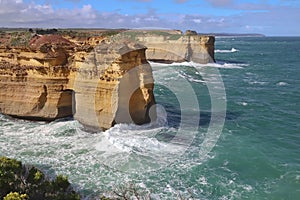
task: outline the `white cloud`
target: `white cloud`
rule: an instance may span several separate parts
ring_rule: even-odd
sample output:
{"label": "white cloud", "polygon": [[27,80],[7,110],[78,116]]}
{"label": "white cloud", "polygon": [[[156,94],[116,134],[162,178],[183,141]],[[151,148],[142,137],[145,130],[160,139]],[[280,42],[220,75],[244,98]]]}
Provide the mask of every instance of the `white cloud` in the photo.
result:
{"label": "white cloud", "polygon": [[139,23],[141,19],[142,18],[137,17],[133,19],[130,21],[134,23]]}
{"label": "white cloud", "polygon": [[198,24],[200,24],[202,21],[202,19],[193,19],[194,22]]}
{"label": "white cloud", "polygon": [[150,17],[146,17],[145,20],[146,21],[159,21],[159,19],[157,17],[153,16],[148,16]]}
{"label": "white cloud", "polygon": [[0,0],[0,26],[5,27],[61,27],[83,27],[89,24],[95,23],[98,13],[97,11],[93,9],[91,5],[85,5],[81,8],[73,9],[62,9],[54,10],[51,5],[47,4],[39,4],[19,2],[6,0]]}
{"label": "white cloud", "polygon": [[35,5],[34,8],[35,9],[40,12],[46,14],[53,14],[54,13],[54,9],[53,11],[52,6],[48,5]]}
{"label": "white cloud", "polygon": [[[20,27],[63,28],[70,28],[74,27],[85,28],[130,28],[157,27],[173,29],[179,29],[183,30],[190,29],[203,33],[208,32],[233,32],[240,33],[255,32],[276,35],[300,35],[300,29],[297,21],[300,17],[299,7],[279,6],[269,6],[267,10],[254,10],[259,8],[262,9],[267,6],[255,4],[250,10],[244,10],[239,15],[231,16],[211,16],[196,14],[177,14],[175,13],[165,14],[158,13],[150,9],[148,13],[142,14],[127,15],[116,12],[100,12],[94,9],[91,5],[87,4],[79,8],[67,9],[55,9],[49,4],[26,3],[23,1],[0,0],[0,27]],[[241,4],[235,4],[236,9],[238,5],[242,8]],[[219,0],[218,4],[226,2]]]}

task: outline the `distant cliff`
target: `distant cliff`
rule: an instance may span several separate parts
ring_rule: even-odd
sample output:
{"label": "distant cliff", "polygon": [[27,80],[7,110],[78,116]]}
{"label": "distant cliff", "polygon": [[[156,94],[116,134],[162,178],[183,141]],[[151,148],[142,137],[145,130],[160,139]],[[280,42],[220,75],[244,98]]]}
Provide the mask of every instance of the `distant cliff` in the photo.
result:
{"label": "distant cliff", "polygon": [[130,30],[123,33],[124,37],[128,36],[133,40],[146,46],[147,47],[146,54],[147,59],[151,61],[158,62],[168,63],[177,62],[192,61],[197,63],[204,64],[214,62],[214,44],[215,40],[214,36],[206,35],[199,35],[194,31],[188,31],[184,34],[180,31],[156,30]]}
{"label": "distant cliff", "polygon": [[155,102],[153,92],[154,84],[151,67],[146,59],[157,61],[170,62],[192,61],[202,63],[213,62],[214,44],[214,38],[210,36],[184,35],[174,32],[165,32],[162,36],[151,33],[142,34],[126,31],[126,38],[121,30],[99,31],[78,31],[66,30],[54,33],[48,31],[42,36],[32,31],[2,32],[0,36],[0,112],[11,116],[34,120],[43,120],[50,121],[60,118],[72,116],[86,126],[95,129],[108,129],[116,123],[132,123],[141,124],[150,122],[149,109]]}

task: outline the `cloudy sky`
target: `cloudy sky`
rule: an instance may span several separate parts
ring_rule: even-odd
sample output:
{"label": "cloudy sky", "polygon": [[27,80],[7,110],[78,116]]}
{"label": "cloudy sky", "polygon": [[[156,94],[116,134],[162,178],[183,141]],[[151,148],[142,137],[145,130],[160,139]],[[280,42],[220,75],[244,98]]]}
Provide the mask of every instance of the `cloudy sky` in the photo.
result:
{"label": "cloudy sky", "polygon": [[202,33],[215,32],[242,33],[260,33],[268,35],[293,35],[300,36],[300,0],[0,0],[0,27],[8,27],[73,28],[162,28],[186,30],[187,29],[192,29]]}

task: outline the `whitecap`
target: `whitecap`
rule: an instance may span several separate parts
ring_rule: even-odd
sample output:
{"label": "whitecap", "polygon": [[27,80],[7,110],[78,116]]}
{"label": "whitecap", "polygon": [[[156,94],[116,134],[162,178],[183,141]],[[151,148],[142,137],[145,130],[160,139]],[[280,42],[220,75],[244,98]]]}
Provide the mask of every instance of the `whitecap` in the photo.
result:
{"label": "whitecap", "polygon": [[251,85],[266,85],[267,83],[268,82],[260,81],[249,81],[247,82]]}
{"label": "whitecap", "polygon": [[154,67],[170,66],[190,66],[191,64],[191,62],[174,62],[169,64],[165,63],[161,63],[157,62],[148,61],[151,66]]}
{"label": "whitecap", "polygon": [[252,186],[248,185],[244,185],[243,188],[245,190],[248,192],[252,191],[253,190]]}
{"label": "whitecap", "polygon": [[221,50],[219,49],[215,50],[215,53],[233,53],[238,51],[240,51],[234,48],[229,49],[231,50]]}
{"label": "whitecap", "polygon": [[187,80],[191,82],[202,83],[207,83],[203,80],[196,79],[195,77],[194,77],[185,73],[186,72],[180,71],[178,74],[178,76]]}
{"label": "whitecap", "polygon": [[165,111],[160,111],[163,108],[157,107],[158,118],[158,122],[151,124],[139,126],[132,124],[118,124],[104,132],[101,138],[99,138],[94,147],[98,152],[99,160],[104,160],[106,165],[116,169],[125,169],[129,165],[135,162],[135,166],[126,170],[135,170],[140,167],[157,168],[166,164],[180,153],[184,151],[185,146],[177,142],[166,142],[159,139],[155,136],[161,133],[166,133],[171,136],[176,134],[177,130],[162,125],[160,121],[166,121],[167,117]]}
{"label": "whitecap", "polygon": [[279,82],[275,85],[280,86],[287,86],[289,84],[285,82]]}
{"label": "whitecap", "polygon": [[248,64],[240,63],[229,63],[218,62],[214,63],[210,63],[204,66],[219,68],[228,69],[242,69],[246,66],[250,66]]}
{"label": "whitecap", "polygon": [[208,183],[206,177],[202,176],[198,179],[199,184],[204,185],[208,185]]}
{"label": "whitecap", "polygon": [[217,61],[216,63],[200,64],[192,62],[190,63],[194,66],[199,67],[212,67],[216,68],[231,69],[243,69],[244,67],[249,66],[249,64],[243,63],[237,63],[223,62]]}
{"label": "whitecap", "polygon": [[231,69],[242,69],[245,67],[249,66],[249,64],[243,63],[237,63],[225,62],[217,61],[216,63],[212,63],[202,64],[191,61],[192,62],[180,62],[182,63],[175,62],[170,64],[160,63],[150,62],[149,60],[149,64],[154,68],[152,69],[156,70],[161,67],[167,67],[182,66],[193,67],[197,68],[210,67],[218,68]]}
{"label": "whitecap", "polygon": [[247,106],[249,104],[246,102],[238,102],[238,104],[243,106]]}

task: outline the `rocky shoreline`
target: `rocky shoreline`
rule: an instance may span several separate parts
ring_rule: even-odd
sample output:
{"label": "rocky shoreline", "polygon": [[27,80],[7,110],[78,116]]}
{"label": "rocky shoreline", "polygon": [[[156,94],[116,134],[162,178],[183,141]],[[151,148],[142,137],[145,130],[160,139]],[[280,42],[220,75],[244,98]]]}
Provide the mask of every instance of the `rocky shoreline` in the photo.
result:
{"label": "rocky shoreline", "polygon": [[155,104],[155,99],[153,94],[154,84],[151,67],[147,61],[174,62],[192,61],[199,63],[214,62],[214,37],[196,35],[190,32],[183,34],[179,31],[111,30],[27,30],[19,31],[5,30],[0,33],[0,113],[24,119],[49,121],[66,117],[73,117],[83,124],[92,129],[107,129],[117,123],[129,123],[144,124],[155,118],[155,111],[151,117],[149,113],[151,106]]}

